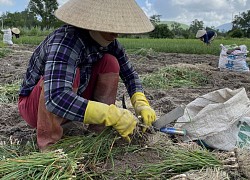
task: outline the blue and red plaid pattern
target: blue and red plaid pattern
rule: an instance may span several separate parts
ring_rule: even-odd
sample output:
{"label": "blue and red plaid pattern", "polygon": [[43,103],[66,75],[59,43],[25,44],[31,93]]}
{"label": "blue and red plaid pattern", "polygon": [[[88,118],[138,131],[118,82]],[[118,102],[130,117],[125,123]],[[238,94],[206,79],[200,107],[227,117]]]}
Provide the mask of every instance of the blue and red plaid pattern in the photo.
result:
{"label": "blue and red plaid pattern", "polygon": [[[117,40],[113,41],[108,47],[102,47],[91,38],[88,31],[68,25],[64,25],[52,33],[36,48],[29,61],[29,63],[23,82],[21,86],[19,96],[28,96],[40,79],[42,77],[44,77],[44,87],[46,103],[46,108],[51,112],[66,119],[74,121],[83,121],[85,112],[88,102],[88,100],[81,97],[81,95],[87,87],[90,77],[93,64],[102,58],[105,53],[111,54],[117,58],[120,66],[120,76],[124,83],[131,98],[131,96],[136,92],[144,92],[140,81],[138,75],[129,61],[124,49]],[[72,91],[72,87],[76,74],[76,69],[80,67],[80,85],[77,94]]]}

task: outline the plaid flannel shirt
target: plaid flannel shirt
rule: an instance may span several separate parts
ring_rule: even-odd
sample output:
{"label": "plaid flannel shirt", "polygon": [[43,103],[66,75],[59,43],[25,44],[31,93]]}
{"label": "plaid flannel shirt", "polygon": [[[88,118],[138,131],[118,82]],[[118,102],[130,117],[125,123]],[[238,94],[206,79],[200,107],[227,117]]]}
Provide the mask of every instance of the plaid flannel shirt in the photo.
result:
{"label": "plaid flannel shirt", "polygon": [[[83,121],[88,101],[80,96],[86,88],[89,81],[93,64],[101,59],[105,53],[111,54],[117,58],[120,66],[120,76],[124,83],[131,98],[131,96],[136,92],[144,92],[140,81],[138,75],[129,61],[124,49],[116,39],[106,47],[102,47],[91,38],[88,31],[68,25],[64,25],[49,35],[35,50],[30,59],[29,64],[24,79],[20,88],[19,96],[29,96],[32,90],[41,78],[44,77],[44,86],[46,105],[47,110],[61,117],[74,121]],[[76,75],[76,69],[80,67],[80,85],[77,94],[72,91],[73,82]]]}

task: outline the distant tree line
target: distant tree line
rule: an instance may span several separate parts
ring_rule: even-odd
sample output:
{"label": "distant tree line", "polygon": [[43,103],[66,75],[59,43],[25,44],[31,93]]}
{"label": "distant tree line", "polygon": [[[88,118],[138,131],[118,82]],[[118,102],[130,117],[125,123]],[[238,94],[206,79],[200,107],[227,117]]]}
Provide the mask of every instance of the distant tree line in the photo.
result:
{"label": "distant tree line", "polygon": [[239,15],[236,15],[232,23],[233,23],[233,27],[231,31],[228,33],[230,33],[232,37],[245,37],[250,38],[250,10],[246,11],[248,12],[244,12]]}
{"label": "distant tree line", "polygon": [[[217,32],[219,36],[225,36],[241,38],[244,37],[250,38],[250,10],[246,11],[234,17],[234,20],[232,21],[233,27],[231,31],[225,32],[221,32],[213,27],[204,27],[204,22],[197,19],[194,20],[187,29],[182,28],[180,23],[174,22],[170,26],[161,22],[161,15],[154,15],[150,17],[151,22],[155,25],[155,30],[147,34],[137,35],[121,35],[127,37],[135,37],[139,38],[143,37],[158,38],[194,38],[196,33],[200,29],[204,29],[208,30],[211,29]],[[59,27],[64,23],[55,18],[53,13],[58,8],[58,4],[56,0],[30,0],[28,6],[24,11],[20,12],[13,12],[15,13],[6,12],[0,17],[0,21],[2,19],[4,27],[8,27],[31,28],[38,27],[43,30],[53,29]]]}
{"label": "distant tree line", "polygon": [[219,36],[239,38],[246,37],[246,38],[250,38],[250,10],[246,11],[248,12],[244,12],[239,15],[235,16],[233,21],[232,22],[233,26],[231,30],[227,32],[221,32],[217,29],[214,27],[204,27],[204,25],[203,21],[200,21],[196,19],[191,23],[188,29],[184,29],[182,28],[180,23],[174,22],[170,27],[166,24],[162,24],[160,20],[161,15],[154,15],[150,17],[151,22],[155,25],[155,30],[150,33],[149,34],[150,37],[155,38],[194,38],[197,31],[200,29],[212,30],[216,32]]}
{"label": "distant tree line", "polygon": [[42,30],[47,29],[56,28],[62,25],[64,23],[60,21],[53,14],[56,9],[58,9],[58,4],[56,0],[30,0],[28,6],[24,11],[20,12],[11,13],[9,12],[5,12],[0,18],[3,21],[4,27],[28,27],[26,28],[40,27],[41,29]]}
{"label": "distant tree line", "polygon": [[194,38],[197,31],[200,29],[212,30],[216,32],[220,36],[238,38],[244,38],[242,37],[250,38],[250,10],[246,11],[248,12],[243,12],[243,13],[237,16],[235,16],[233,21],[232,22],[233,26],[231,30],[227,32],[221,32],[217,29],[214,27],[204,27],[204,25],[203,21],[200,21],[196,19],[191,23],[188,29],[184,29],[182,28],[180,23],[174,22],[170,27],[166,24],[162,24],[160,20],[161,15],[154,15],[150,17],[151,22],[155,25],[155,30],[150,33],[149,34],[150,37],[155,38]]}

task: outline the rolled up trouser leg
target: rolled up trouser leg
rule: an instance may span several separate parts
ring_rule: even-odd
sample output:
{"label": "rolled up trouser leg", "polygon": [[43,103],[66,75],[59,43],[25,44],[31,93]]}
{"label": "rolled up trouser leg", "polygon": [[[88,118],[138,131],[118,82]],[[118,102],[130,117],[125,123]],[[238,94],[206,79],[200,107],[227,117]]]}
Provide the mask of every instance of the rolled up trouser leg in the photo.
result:
{"label": "rolled up trouser leg", "polygon": [[[73,122],[66,119],[60,117],[52,113],[47,110],[45,105],[44,88],[44,83],[42,79],[40,83],[41,90],[38,107],[37,120],[37,143],[40,150],[43,150],[50,145],[54,144],[55,143],[62,138],[63,134],[68,133],[64,131],[66,130],[70,130],[69,124],[73,124]],[[76,93],[79,86],[80,80],[80,73],[79,69],[77,69],[76,78],[74,81],[73,86],[73,92],[75,92]],[[66,128],[63,127],[67,124]]]}
{"label": "rolled up trouser leg", "polygon": [[42,150],[46,149],[46,147],[55,143],[62,138],[63,133],[63,129],[61,126],[62,123],[66,120],[56,115],[55,115],[47,110],[45,104],[44,90],[43,86],[43,82],[41,82],[41,88],[42,88],[39,100],[38,110],[37,125],[37,143],[40,150]]}
{"label": "rolled up trouser leg", "polygon": [[20,116],[23,118],[30,127],[35,128],[37,127],[37,116],[39,99],[41,91],[40,82],[43,80],[40,80],[36,86],[34,88],[29,96],[19,96],[18,104],[18,108]]}

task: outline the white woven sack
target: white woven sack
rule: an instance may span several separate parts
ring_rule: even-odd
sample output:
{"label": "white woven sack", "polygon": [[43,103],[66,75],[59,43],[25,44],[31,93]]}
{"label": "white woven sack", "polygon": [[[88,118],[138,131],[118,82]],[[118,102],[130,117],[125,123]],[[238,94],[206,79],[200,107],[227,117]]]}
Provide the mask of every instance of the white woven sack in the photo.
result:
{"label": "white woven sack", "polygon": [[182,128],[187,130],[187,136],[183,139],[184,141],[197,140],[202,140],[209,146],[216,149],[227,150],[229,151],[234,149],[237,145],[238,138],[238,134],[240,130],[240,125],[239,127],[240,120],[248,114],[250,110],[250,101],[247,96],[246,92],[244,88],[233,90],[226,88],[211,92],[196,99],[187,105],[184,112],[184,115],[178,119],[175,125],[176,128]]}
{"label": "white woven sack", "polygon": [[[249,68],[247,62],[246,64],[247,52],[248,52],[246,49],[245,53],[243,50],[242,53],[234,54],[227,54],[227,53],[229,46],[223,46],[221,43],[221,50],[219,60],[218,67],[221,71],[228,70],[233,71],[244,72],[249,71]],[[242,45],[238,47],[240,47],[244,48],[245,46],[246,45]]]}
{"label": "white woven sack", "polygon": [[4,31],[3,39],[3,43],[10,44],[8,45],[13,45],[12,39],[12,35],[10,27],[9,29],[2,30],[3,33]]}

